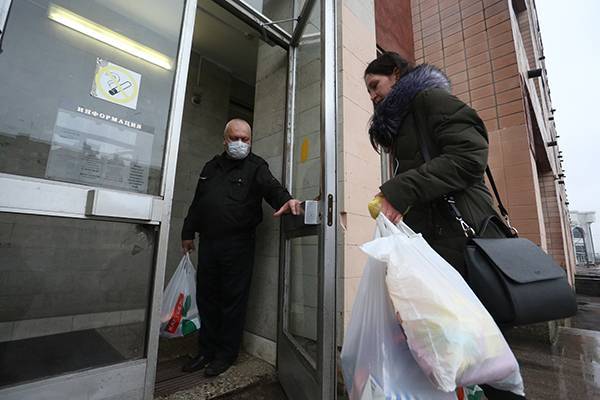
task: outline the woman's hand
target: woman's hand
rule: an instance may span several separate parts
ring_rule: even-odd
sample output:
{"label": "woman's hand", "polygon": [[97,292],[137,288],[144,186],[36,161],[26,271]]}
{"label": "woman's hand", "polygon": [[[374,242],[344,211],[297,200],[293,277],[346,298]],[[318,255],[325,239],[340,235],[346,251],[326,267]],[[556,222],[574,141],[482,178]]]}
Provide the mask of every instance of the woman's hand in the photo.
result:
{"label": "woman's hand", "polygon": [[394,208],[384,196],[381,192],[377,196],[381,196],[381,211],[392,223],[396,224],[402,220],[403,216],[399,211]]}

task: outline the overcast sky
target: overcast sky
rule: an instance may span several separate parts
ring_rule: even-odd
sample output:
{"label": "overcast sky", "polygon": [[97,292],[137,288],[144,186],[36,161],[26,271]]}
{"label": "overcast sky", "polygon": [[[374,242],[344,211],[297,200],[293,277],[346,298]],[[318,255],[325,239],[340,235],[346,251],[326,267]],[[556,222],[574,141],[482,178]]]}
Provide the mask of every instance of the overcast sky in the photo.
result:
{"label": "overcast sky", "polygon": [[555,116],[560,148],[563,152],[567,192],[570,210],[585,211],[596,211],[597,222],[592,225],[593,229],[595,251],[600,253],[600,61],[600,0],[537,0],[536,4],[546,60],[553,107],[557,110]]}

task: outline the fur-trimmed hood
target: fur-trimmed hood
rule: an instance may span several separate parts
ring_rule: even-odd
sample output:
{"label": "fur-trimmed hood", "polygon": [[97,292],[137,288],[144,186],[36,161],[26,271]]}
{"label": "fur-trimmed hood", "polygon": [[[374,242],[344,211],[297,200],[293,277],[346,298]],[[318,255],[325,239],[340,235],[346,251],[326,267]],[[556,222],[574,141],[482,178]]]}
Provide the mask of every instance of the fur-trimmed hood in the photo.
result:
{"label": "fur-trimmed hood", "polygon": [[422,64],[406,74],[398,80],[389,93],[380,103],[375,106],[374,113],[371,119],[369,130],[370,139],[373,146],[380,145],[385,148],[390,148],[398,134],[398,130],[409,109],[409,106],[417,94],[425,90],[435,88],[446,89],[449,93],[451,88],[449,79],[441,70],[434,66],[426,64]]}

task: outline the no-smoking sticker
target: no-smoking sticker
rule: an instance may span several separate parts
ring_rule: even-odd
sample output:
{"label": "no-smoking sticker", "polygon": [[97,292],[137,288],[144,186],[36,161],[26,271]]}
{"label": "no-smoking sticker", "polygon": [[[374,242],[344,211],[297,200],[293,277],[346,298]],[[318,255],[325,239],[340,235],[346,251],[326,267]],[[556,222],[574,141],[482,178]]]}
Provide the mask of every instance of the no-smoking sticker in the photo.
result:
{"label": "no-smoking sticker", "polygon": [[140,86],[141,75],[118,65],[109,62],[97,57],[96,68],[91,93],[92,96],[133,109],[137,109],[137,104]]}

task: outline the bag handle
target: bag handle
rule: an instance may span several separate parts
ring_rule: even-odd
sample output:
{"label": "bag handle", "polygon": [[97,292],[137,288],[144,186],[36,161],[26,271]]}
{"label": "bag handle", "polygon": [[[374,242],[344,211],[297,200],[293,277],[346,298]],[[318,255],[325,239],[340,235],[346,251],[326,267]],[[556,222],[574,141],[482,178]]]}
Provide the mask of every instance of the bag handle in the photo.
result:
{"label": "bag handle", "polygon": [[376,219],[377,229],[378,227],[378,232],[382,232],[391,235],[396,235],[400,234],[410,238],[418,235],[402,221],[401,221],[396,225],[391,222],[383,213],[380,213]]}
{"label": "bag handle", "polygon": [[400,229],[396,226],[384,215],[380,212],[376,220],[377,229],[380,237],[382,237],[385,235],[395,235],[401,233]]}
{"label": "bag handle", "polygon": [[192,261],[190,257],[190,252],[185,252],[184,257],[184,258],[186,262],[184,264],[184,268],[188,269],[190,267],[193,272],[195,269],[195,268]]}
{"label": "bag handle", "polygon": [[[420,150],[425,162],[431,161],[432,157],[430,151],[431,148],[436,148],[429,143],[431,139],[429,135],[423,134],[422,125],[422,119],[420,113],[413,108],[413,114],[417,122],[417,140],[419,144]],[[476,236],[476,232],[464,219],[458,208],[452,194],[443,195],[443,198],[448,204],[452,214],[459,223],[466,237],[470,238]],[[514,234],[518,234],[518,231],[511,225],[509,216],[507,211],[503,204],[490,168],[486,165],[486,175],[492,187],[497,202],[498,208],[502,216],[506,221],[510,230],[514,232]]]}

